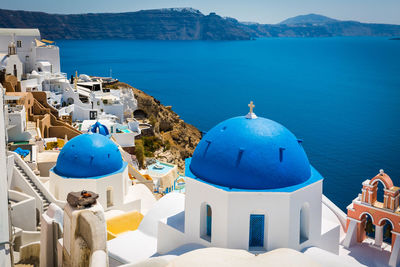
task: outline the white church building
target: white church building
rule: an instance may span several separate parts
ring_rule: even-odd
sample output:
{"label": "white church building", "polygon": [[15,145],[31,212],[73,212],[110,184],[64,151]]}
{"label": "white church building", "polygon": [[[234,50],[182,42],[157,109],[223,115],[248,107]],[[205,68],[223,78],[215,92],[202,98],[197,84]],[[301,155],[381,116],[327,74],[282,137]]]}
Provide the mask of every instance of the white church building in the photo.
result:
{"label": "white church building", "polygon": [[135,210],[144,212],[154,204],[155,198],[145,185],[133,184],[129,177],[127,164],[122,158],[121,153],[117,145],[106,136],[96,133],[86,133],[73,138],[65,144],[58,157],[56,165],[50,170],[49,189],[56,199],[61,201],[66,199],[69,192],[86,190],[95,192],[99,194],[98,202],[102,205],[105,211],[111,210],[130,211]]}
{"label": "white church building", "polygon": [[322,231],[322,177],[310,164],[301,143],[289,130],[274,121],[259,117],[250,112],[247,116],[232,118],[222,122],[210,130],[202,139],[195,151],[192,158],[188,160],[184,223],[185,230],[181,237],[185,243],[195,242],[207,246],[211,246],[259,251],[265,251],[283,247],[299,250],[311,246],[329,248],[333,252],[339,248],[339,224],[332,231],[326,232]]}
{"label": "white church building", "polygon": [[[144,260],[143,255],[147,256],[168,254],[172,251],[189,244],[195,244],[201,247],[215,247],[246,250],[257,254],[279,248],[289,248],[301,251],[310,247],[315,247],[338,255],[342,223],[335,213],[335,206],[329,207],[324,201],[322,190],[323,178],[310,163],[299,139],[285,127],[271,120],[256,116],[252,111],[253,106],[251,102],[251,112],[246,116],[235,117],[220,123],[205,134],[196,148],[192,158],[186,160],[186,193],[183,198],[177,194],[170,194],[162,199],[164,209],[159,212],[159,220],[153,238],[154,250],[127,244],[128,240],[134,244],[150,243],[141,234],[133,232],[124,234],[108,242],[110,259],[116,259],[121,263],[132,263]],[[137,232],[146,231],[146,215]],[[170,212],[165,210],[170,205]],[[158,212],[150,210],[149,214]],[[177,210],[178,205],[183,208]]]}

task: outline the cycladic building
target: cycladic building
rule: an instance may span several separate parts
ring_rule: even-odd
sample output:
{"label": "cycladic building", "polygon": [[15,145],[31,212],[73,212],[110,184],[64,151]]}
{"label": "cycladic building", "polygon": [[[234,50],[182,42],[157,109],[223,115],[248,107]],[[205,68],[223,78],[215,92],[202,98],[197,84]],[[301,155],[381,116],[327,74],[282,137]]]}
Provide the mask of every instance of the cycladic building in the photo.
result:
{"label": "cycladic building", "polygon": [[122,158],[121,153],[117,145],[107,137],[98,133],[86,133],[75,137],[66,143],[59,154],[56,165],[50,171],[49,190],[59,200],[65,200],[69,192],[74,192],[86,190],[95,192],[99,194],[98,202],[102,205],[105,211],[112,210],[132,211],[133,210],[140,211],[148,209],[155,202],[155,198],[145,185],[133,185],[129,177],[127,164]]}
{"label": "cycladic building", "polygon": [[8,48],[11,44],[15,45],[16,50],[15,51],[22,63],[23,73],[30,73],[34,70],[39,72],[44,71],[52,73],[60,73],[60,63],[59,50],[58,46],[46,44],[40,41],[41,39],[40,33],[38,29],[28,29],[0,28],[0,54],[8,55]]}
{"label": "cycladic building", "polygon": [[[323,177],[311,165],[299,139],[285,127],[271,120],[256,116],[252,111],[252,102],[249,115],[228,119],[215,126],[202,138],[193,155],[186,163],[186,192],[184,212],[168,219],[166,223],[159,226],[158,243],[158,252],[163,253],[171,250],[180,245],[194,243],[209,247],[220,247],[260,252],[281,248],[289,248],[300,250],[313,245],[338,254],[340,229],[340,223],[325,222],[323,217],[322,188]],[[172,239],[176,242],[167,242]]]}

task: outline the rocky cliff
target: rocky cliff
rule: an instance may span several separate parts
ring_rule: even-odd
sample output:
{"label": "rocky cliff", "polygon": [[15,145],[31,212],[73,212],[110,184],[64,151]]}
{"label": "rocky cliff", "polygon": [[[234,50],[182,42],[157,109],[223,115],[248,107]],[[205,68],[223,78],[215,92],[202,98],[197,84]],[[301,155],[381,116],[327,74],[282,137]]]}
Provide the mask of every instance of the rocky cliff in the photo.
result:
{"label": "rocky cliff", "polygon": [[57,14],[51,14],[40,12],[20,11],[4,10],[0,9],[0,27],[11,28],[39,28],[42,36],[48,39],[128,39],[151,40],[245,40],[250,39],[250,35],[242,29],[237,21],[223,18],[213,13],[206,15],[202,14],[200,11],[189,8],[173,9],[167,9],[145,10],[136,12],[116,13],[98,13],[65,15]]}
{"label": "rocky cliff", "polygon": [[316,14],[309,14],[307,15],[302,15],[287,19],[278,24],[267,24],[247,23],[244,29],[253,37],[323,37],[346,36],[396,36],[400,35],[400,25],[366,23],[354,21],[342,21]]}
{"label": "rocky cliff", "polygon": [[154,157],[162,161],[173,163],[178,165],[180,171],[184,171],[184,160],[189,157],[191,157],[197,145],[201,138],[201,132],[195,127],[185,122],[169,107],[162,105],[158,100],[142,91],[124,83],[118,83],[112,87],[115,88],[131,88],[134,92],[135,97],[138,102],[138,111],[146,117],[145,121],[149,121],[150,123],[154,124],[154,128],[153,132],[157,138],[161,139],[164,146],[158,149],[154,153]]}
{"label": "rocky cliff", "polygon": [[39,28],[43,37],[49,39],[126,39],[149,40],[247,40],[259,37],[320,37],[343,36],[400,36],[400,25],[359,23],[355,21],[341,21],[315,14],[303,15],[288,19],[278,24],[241,23],[232,18],[223,18],[214,13],[205,16],[200,11],[189,8],[170,8],[168,9],[144,10],[136,12],[116,13],[97,13],[64,15],[39,12],[4,10],[0,9],[0,27],[13,28]]}

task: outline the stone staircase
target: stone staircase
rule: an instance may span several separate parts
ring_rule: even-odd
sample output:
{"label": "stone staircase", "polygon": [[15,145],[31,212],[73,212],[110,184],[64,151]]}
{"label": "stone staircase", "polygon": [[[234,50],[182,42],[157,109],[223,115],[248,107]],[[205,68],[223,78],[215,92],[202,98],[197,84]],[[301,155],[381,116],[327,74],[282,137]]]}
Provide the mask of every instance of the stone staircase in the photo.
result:
{"label": "stone staircase", "polygon": [[37,133],[36,122],[28,121],[27,120],[27,124],[26,131],[30,133],[33,139],[35,139],[37,137]]}
{"label": "stone staircase", "polygon": [[40,190],[35,184],[32,180],[20,166],[16,163],[15,162],[15,166],[18,171],[22,176],[38,194],[42,200],[43,206],[43,212],[46,212],[50,204],[50,202]]}

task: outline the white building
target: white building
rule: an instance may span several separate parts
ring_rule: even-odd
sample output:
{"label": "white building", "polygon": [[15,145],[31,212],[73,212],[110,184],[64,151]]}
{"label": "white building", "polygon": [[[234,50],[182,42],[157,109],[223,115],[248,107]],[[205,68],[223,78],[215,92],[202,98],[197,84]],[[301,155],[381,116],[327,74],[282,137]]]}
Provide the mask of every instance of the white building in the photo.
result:
{"label": "white building", "polygon": [[13,42],[16,46],[16,52],[23,66],[23,73],[29,73],[35,70],[39,72],[46,71],[52,73],[56,73],[60,72],[60,67],[59,48],[51,44],[40,42],[41,38],[40,33],[38,29],[28,29],[0,28],[0,53],[4,54],[8,53],[8,46]]}
{"label": "white building", "polygon": [[310,246],[317,246],[337,253],[339,246],[339,236],[340,224],[327,231],[322,226],[322,177],[310,164],[299,140],[288,130],[276,122],[249,114],[245,117],[238,117],[227,120],[217,125],[207,133],[197,147],[192,158],[188,162],[185,207],[183,243],[195,242],[202,245],[260,251],[265,251],[283,247],[301,250]]}
{"label": "white building", "polygon": [[132,90],[113,90],[102,88],[102,83],[97,81],[93,81],[88,75],[83,75],[74,78],[74,85],[67,79],[66,74],[60,72],[60,63],[59,48],[52,42],[41,40],[40,34],[38,29],[10,29],[0,28],[0,69],[4,70],[6,74],[10,74],[16,76],[21,83],[21,92],[38,91],[48,91],[48,102],[56,108],[60,110],[60,115],[72,115],[73,121],[93,120],[97,119],[101,115],[108,114],[116,116],[120,123],[124,123],[127,118],[131,118],[133,113],[137,107],[137,103],[134,97]]}
{"label": "white building", "polygon": [[131,117],[133,113],[137,108],[137,101],[134,96],[132,90],[128,89],[122,90],[112,90],[103,88],[101,83],[97,82],[78,82],[72,86],[66,79],[59,79],[45,85],[43,90],[48,90],[53,93],[51,96],[50,103],[60,108],[59,115],[72,115],[73,121],[96,120],[108,114],[116,117],[119,123],[123,123],[127,119]]}
{"label": "white building", "polygon": [[5,103],[5,119],[8,141],[11,142],[15,142],[28,141],[33,137],[27,130],[27,114],[24,105],[20,105],[12,104],[21,98],[21,96],[13,95],[4,95]]}
{"label": "white building", "polygon": [[[280,248],[289,248],[301,251],[310,247],[315,247],[335,254],[339,253],[340,236],[342,225],[335,213],[335,205],[323,203],[322,186],[323,177],[311,166],[299,140],[288,130],[276,122],[263,118],[259,118],[252,111],[246,116],[232,118],[222,122],[210,130],[202,139],[196,148],[192,158],[186,161],[186,194],[183,198],[173,192],[162,199],[164,207],[169,207],[167,202],[183,209],[152,210],[148,213],[161,213],[155,233],[148,240],[139,232],[146,228],[146,215],[137,233],[133,232],[124,234],[108,242],[110,258],[122,263],[137,262],[156,253],[169,255],[171,251],[190,244],[196,244],[201,247],[215,247],[246,250],[255,253],[260,253]],[[152,248],[129,247],[126,241],[154,244]]]}
{"label": "white building", "polygon": [[23,67],[22,63],[20,59],[16,53],[16,46],[14,42],[9,42],[8,47],[7,53],[0,53],[0,71],[4,71],[4,74],[9,75],[15,75],[20,82],[23,71]]}
{"label": "white building", "polygon": [[8,182],[7,171],[4,171],[7,169],[6,144],[4,140],[6,139],[5,132],[4,118],[3,101],[3,95],[5,90],[0,83],[0,141],[0,169],[4,170],[0,172],[0,217],[2,221],[0,225],[0,266],[4,266],[7,267],[11,266],[10,247],[9,240],[10,242],[9,220],[7,188],[8,190]]}
{"label": "white building", "polygon": [[56,166],[50,170],[49,190],[57,200],[66,200],[68,193],[85,190],[92,191],[99,194],[99,203],[103,206],[106,211],[110,210],[135,211],[143,212],[151,207],[155,200],[155,198],[145,185],[133,185],[129,177],[128,172],[127,163],[123,161],[118,146],[107,137],[97,133],[92,133],[88,134],[83,134],[73,138],[65,144],[58,157]]}
{"label": "white building", "polygon": [[154,184],[154,191],[160,193],[164,194],[169,193],[175,191],[180,192],[184,191],[185,182],[185,178],[179,174],[177,165],[172,164],[158,161],[157,160],[154,164],[148,165],[146,169],[142,171],[141,170],[142,174],[150,176]]}

